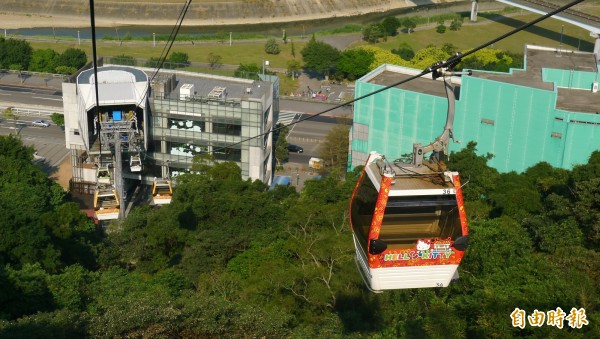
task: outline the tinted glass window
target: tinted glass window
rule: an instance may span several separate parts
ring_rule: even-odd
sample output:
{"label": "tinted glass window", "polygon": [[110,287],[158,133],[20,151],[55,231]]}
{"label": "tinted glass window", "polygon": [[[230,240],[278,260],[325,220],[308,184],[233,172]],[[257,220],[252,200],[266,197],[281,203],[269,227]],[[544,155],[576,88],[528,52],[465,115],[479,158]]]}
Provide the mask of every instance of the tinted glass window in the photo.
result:
{"label": "tinted glass window", "polygon": [[378,192],[367,175],[363,175],[362,179],[355,196],[353,197],[351,209],[351,218],[353,229],[365,251],[366,252],[368,235],[378,195]]}
{"label": "tinted glass window", "polygon": [[453,239],[461,235],[461,229],[456,200],[455,195],[445,195],[441,196],[423,196],[401,197],[390,197],[388,201],[380,235],[380,239],[384,240],[388,245],[389,249],[409,248],[414,246],[418,239],[423,239],[440,238],[444,239],[449,237]]}

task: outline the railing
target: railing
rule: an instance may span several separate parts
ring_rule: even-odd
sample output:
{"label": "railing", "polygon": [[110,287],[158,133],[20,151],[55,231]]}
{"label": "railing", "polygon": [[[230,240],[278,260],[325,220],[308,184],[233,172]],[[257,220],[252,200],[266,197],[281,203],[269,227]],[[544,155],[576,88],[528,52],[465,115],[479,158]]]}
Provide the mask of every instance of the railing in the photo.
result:
{"label": "railing", "polygon": [[20,116],[40,116],[48,117],[52,115],[54,113],[58,113],[62,114],[63,113],[58,110],[47,110],[31,108],[27,108],[9,107],[1,108],[0,106],[0,112],[3,112],[5,108],[6,109],[10,108],[15,115]]}
{"label": "railing", "polygon": [[21,70],[23,71],[4,69],[0,69],[0,74],[3,73],[17,74],[22,77],[34,76],[39,77],[43,77],[49,79],[49,80],[55,78],[60,78],[63,80],[67,80],[69,77],[69,75],[57,74],[40,72],[36,72]]}

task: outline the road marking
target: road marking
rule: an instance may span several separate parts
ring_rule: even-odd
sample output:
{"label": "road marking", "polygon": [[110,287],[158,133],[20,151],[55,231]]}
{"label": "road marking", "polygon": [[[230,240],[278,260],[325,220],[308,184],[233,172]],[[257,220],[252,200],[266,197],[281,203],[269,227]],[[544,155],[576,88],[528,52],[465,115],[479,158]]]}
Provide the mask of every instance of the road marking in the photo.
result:
{"label": "road marking", "polygon": [[64,99],[60,98],[52,98],[40,97],[36,97],[32,96],[32,98],[41,99],[48,100],[61,101]]}
{"label": "road marking", "polygon": [[298,120],[301,116],[303,112],[287,111],[280,111],[279,117],[277,123],[280,123],[284,125],[287,125],[293,122],[297,115],[298,115]]}

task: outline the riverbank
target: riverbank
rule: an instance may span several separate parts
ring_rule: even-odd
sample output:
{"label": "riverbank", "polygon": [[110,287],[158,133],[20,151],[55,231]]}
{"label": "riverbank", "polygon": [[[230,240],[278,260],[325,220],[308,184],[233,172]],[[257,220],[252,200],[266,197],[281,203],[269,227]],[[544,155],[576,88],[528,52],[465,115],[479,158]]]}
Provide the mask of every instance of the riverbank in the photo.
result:
{"label": "riverbank", "polygon": [[[217,26],[271,24],[277,24],[293,22],[305,22],[344,17],[358,17],[375,13],[383,13],[394,10],[421,6],[427,4],[461,2],[461,0],[450,0],[440,1],[418,0],[358,1],[350,3],[346,1],[327,1],[326,4],[318,0],[296,2],[288,0],[286,6],[276,7],[264,11],[255,6],[252,11],[248,9],[248,3],[243,2],[237,3],[232,1],[226,4],[228,10],[221,8],[215,11],[211,6],[216,4],[201,4],[196,6],[205,6],[205,8],[199,7],[187,13],[182,26]],[[15,11],[0,12],[0,29],[12,29],[46,27],[84,28],[90,26],[89,9],[81,7],[74,11],[61,8],[61,14],[56,14],[57,11],[53,9],[40,13],[31,8],[23,8],[21,12]],[[123,10],[119,11],[115,8],[96,8],[96,27],[148,26],[172,26],[177,19],[177,15],[167,15],[172,11],[179,12],[181,5],[174,6],[170,4],[168,11],[155,13],[156,9],[150,9],[146,12],[140,11],[134,15],[126,15]],[[127,12],[135,8],[135,4],[127,7]]]}

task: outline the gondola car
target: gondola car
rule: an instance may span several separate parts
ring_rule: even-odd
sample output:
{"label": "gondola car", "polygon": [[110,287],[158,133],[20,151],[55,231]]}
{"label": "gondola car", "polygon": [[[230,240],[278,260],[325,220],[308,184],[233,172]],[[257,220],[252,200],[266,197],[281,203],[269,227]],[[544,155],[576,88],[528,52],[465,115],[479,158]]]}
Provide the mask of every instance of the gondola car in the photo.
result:
{"label": "gondola car", "polygon": [[97,183],[100,184],[106,185],[111,184],[111,172],[108,166],[101,166],[97,168],[96,178],[97,176]]}
{"label": "gondola car", "polygon": [[171,180],[162,178],[154,178],[152,189],[152,201],[153,205],[161,205],[170,204],[172,199],[172,191]]}
{"label": "gondola car", "polygon": [[95,218],[101,221],[104,220],[111,220],[119,218],[120,208],[120,203],[118,195],[114,187],[98,187],[94,192],[94,202]]}
{"label": "gondola car", "polygon": [[462,195],[460,179],[457,172],[431,170],[433,166],[425,161],[423,166],[414,166],[404,163],[390,163],[382,156],[372,151],[364,168],[353,194],[350,208],[352,229],[356,254],[355,259],[359,270],[368,288],[376,292],[392,289],[438,287],[447,287],[452,279],[458,279],[457,269],[463,257],[468,237],[468,228]]}
{"label": "gondola car", "polygon": [[142,170],[142,162],[141,157],[138,153],[137,155],[132,155],[130,158],[130,168],[131,172],[141,172]]}
{"label": "gondola car", "polygon": [[[442,77],[448,100],[447,120],[442,134],[428,145],[414,144],[412,158],[408,163],[400,160],[390,163],[382,155],[372,152],[369,156],[352,196],[350,208],[350,218],[356,252],[355,259],[359,270],[368,288],[376,292],[393,289],[437,287],[447,287],[451,280],[458,278],[458,268],[468,244],[468,228],[459,174],[447,170],[444,162],[448,151],[448,141],[453,138],[453,125],[455,105],[455,97],[451,78],[445,75],[467,74],[471,72],[454,73],[449,69],[445,72],[434,72],[433,78]],[[429,159],[424,158],[426,154],[430,154]]]}

